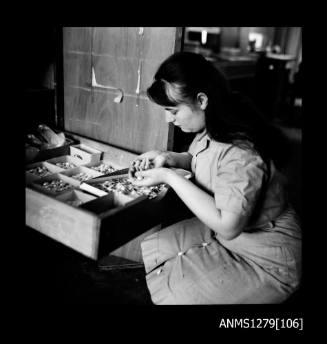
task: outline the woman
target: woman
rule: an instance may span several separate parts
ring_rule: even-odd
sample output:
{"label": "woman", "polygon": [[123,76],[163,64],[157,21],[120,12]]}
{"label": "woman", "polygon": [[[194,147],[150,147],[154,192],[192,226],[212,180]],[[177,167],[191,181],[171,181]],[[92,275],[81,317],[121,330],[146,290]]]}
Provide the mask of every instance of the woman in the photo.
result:
{"label": "woman", "polygon": [[[166,112],[166,120],[181,128],[185,132],[197,133],[188,151],[183,153],[152,151],[142,154],[132,163],[131,172],[135,176],[134,183],[139,186],[149,186],[165,183],[169,185],[196,216],[180,222],[147,237],[141,244],[143,258],[147,274],[146,280],[154,304],[211,304],[276,303],[284,301],[299,285],[301,269],[301,232],[295,213],[285,198],[282,174],[275,167],[282,167],[284,147],[280,138],[251,105],[232,93],[223,75],[201,55],[183,52],[174,54],[162,63],[155,75],[153,83],[147,91],[150,99],[164,108]],[[175,167],[192,170],[195,177],[195,182],[185,179],[168,167]]]}

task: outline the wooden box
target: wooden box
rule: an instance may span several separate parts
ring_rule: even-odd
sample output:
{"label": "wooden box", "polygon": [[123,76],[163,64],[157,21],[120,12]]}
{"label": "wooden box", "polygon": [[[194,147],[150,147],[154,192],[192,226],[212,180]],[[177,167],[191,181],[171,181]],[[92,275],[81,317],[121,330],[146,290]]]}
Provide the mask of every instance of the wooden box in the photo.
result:
{"label": "wooden box", "polygon": [[[163,212],[159,209],[162,205],[160,201],[150,200],[143,195],[135,199],[121,195],[114,195],[114,193],[109,193],[102,197],[95,198],[77,207],[66,203],[65,200],[69,199],[67,192],[60,194],[57,198],[49,193],[26,187],[26,224],[31,227],[67,246],[93,259],[98,259],[127,243],[141,234],[157,225],[162,220],[160,216]],[[77,193],[76,188],[73,192]]]}
{"label": "wooden box", "polygon": [[74,140],[67,138],[66,139],[65,144],[62,146],[49,149],[40,150],[35,148],[36,147],[29,147],[32,149],[32,153],[27,153],[29,152],[28,148],[26,151],[25,158],[25,162],[28,164],[44,161],[48,159],[64,155],[69,155],[70,153],[70,145],[74,144],[75,142]]}
{"label": "wooden box", "polygon": [[78,144],[80,145],[74,145],[70,146],[70,155],[80,160],[84,164],[89,163],[94,164],[99,162],[101,158],[102,152],[99,151],[93,148],[83,144]]}

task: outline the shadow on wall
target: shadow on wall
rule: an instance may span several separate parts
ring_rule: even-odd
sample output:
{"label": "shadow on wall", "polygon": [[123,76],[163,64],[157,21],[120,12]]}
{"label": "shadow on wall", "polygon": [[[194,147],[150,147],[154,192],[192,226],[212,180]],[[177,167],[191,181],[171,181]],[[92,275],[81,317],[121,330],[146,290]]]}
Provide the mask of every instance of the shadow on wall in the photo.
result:
{"label": "shadow on wall", "polygon": [[56,43],[55,34],[56,36],[55,27],[48,26],[43,28],[31,27],[26,27],[23,31],[22,44],[22,48],[24,51],[24,58],[21,63],[23,64],[23,69],[22,71],[24,75],[21,79],[23,83],[24,89],[54,88],[54,74],[53,74],[56,55]]}
{"label": "shadow on wall", "polygon": [[33,132],[36,126],[41,123],[47,124],[52,128],[55,124],[55,78],[54,73],[55,69],[56,49],[56,32],[54,27],[47,26],[42,28],[36,27],[27,27],[22,31],[23,36],[21,40],[24,52],[24,59],[22,59],[22,75],[21,79],[23,84],[24,94],[24,99],[23,99],[25,115],[25,122],[24,129],[26,134]]}

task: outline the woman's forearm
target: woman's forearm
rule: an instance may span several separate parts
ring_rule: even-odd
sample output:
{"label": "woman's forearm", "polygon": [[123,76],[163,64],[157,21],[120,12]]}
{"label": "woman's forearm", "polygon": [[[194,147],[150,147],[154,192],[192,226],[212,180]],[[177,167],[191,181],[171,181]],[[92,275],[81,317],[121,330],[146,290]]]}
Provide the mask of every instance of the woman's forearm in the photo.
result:
{"label": "woman's forearm", "polygon": [[189,152],[184,152],[180,153],[169,151],[161,153],[166,157],[166,162],[167,166],[171,167],[182,168],[187,170],[191,170],[191,166],[192,156]]}
{"label": "woman's forearm", "polygon": [[186,205],[202,222],[223,238],[229,240],[234,238],[240,234],[244,225],[246,220],[244,217],[217,209],[215,204],[214,197],[204,191],[190,181],[179,175],[171,171],[167,174],[167,182]]}

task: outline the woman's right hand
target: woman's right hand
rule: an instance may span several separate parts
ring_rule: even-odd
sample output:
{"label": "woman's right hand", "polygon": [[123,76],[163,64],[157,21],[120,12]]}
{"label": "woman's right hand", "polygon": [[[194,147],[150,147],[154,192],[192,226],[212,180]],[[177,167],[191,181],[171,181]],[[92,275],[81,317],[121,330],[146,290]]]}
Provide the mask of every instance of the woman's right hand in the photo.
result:
{"label": "woman's right hand", "polygon": [[131,178],[135,178],[135,174],[136,172],[146,170],[151,168],[155,168],[162,167],[166,165],[167,165],[167,156],[164,151],[154,150],[153,151],[149,151],[140,155],[133,161],[129,170],[129,175]]}

